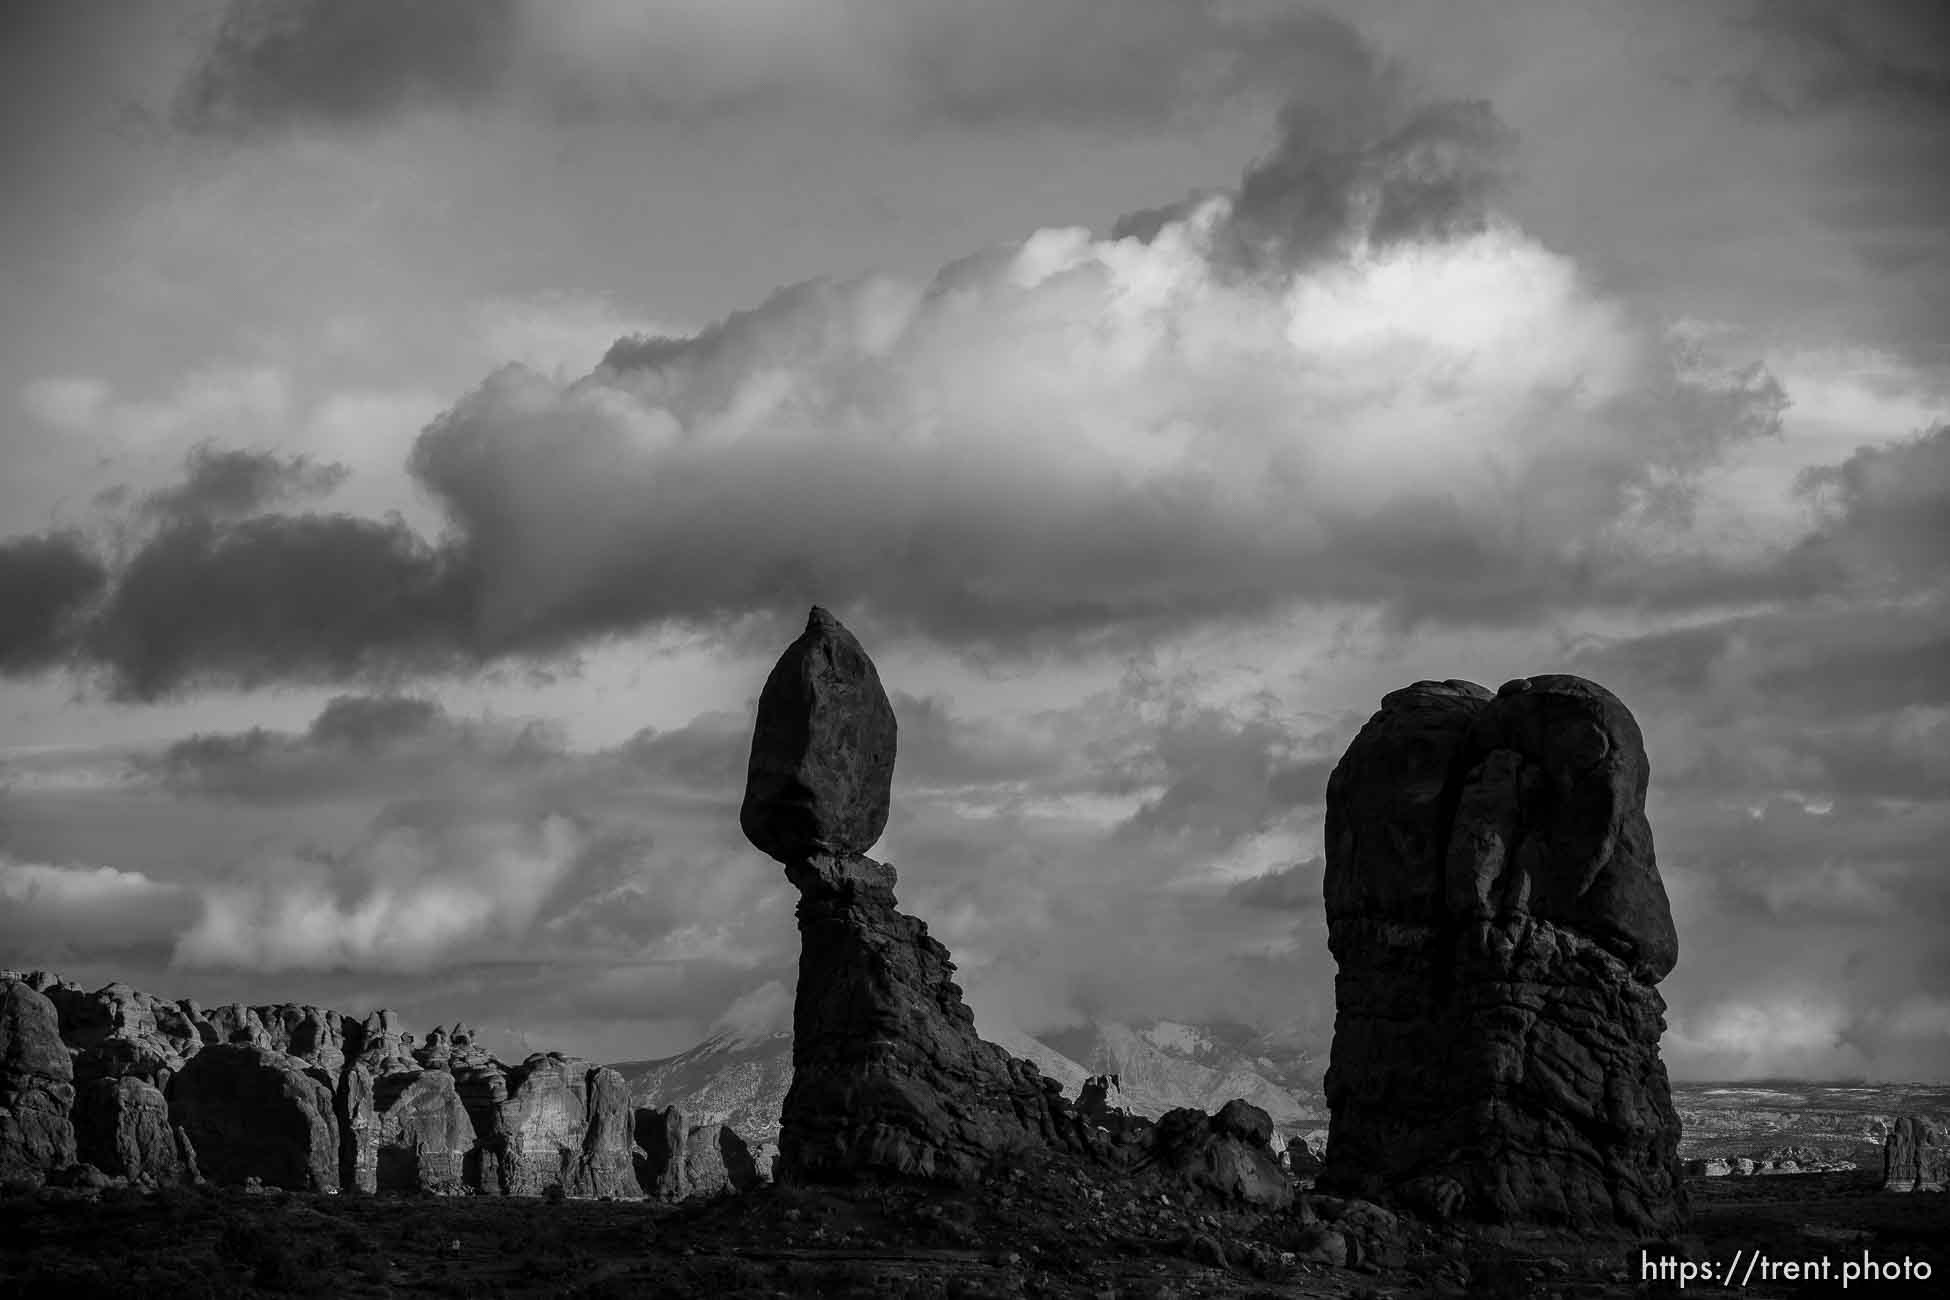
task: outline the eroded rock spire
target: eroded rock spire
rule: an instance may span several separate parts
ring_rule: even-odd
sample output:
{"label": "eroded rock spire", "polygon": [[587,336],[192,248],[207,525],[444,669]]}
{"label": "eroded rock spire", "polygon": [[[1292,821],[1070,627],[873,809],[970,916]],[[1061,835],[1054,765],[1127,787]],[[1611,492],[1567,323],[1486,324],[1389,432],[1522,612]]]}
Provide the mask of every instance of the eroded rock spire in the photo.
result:
{"label": "eroded rock spire", "polygon": [[1338,962],[1336,1032],[1325,1086],[1333,1120],[1320,1186],[1337,1191],[1402,1200],[1437,1216],[1591,1229],[1668,1230],[1684,1215],[1676,1117],[1658,1048],[1665,1006],[1654,986],[1677,962],[1677,940],[1643,807],[1649,770],[1639,730],[1628,709],[1606,689],[1576,676],[1542,676],[1509,682],[1496,695],[1470,682],[1421,682],[1390,694],[1350,746],[1327,785],[1325,894],[1331,947]]}

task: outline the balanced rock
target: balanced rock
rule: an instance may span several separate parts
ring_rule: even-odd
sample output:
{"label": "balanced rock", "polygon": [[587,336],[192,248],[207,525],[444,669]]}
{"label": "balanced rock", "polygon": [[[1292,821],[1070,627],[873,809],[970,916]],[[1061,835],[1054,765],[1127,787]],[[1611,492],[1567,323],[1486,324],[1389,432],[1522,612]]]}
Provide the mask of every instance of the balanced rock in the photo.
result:
{"label": "balanced rock", "polygon": [[859,642],[827,612],[815,606],[803,634],[784,652],[760,693],[741,824],[752,844],[781,862],[801,896],[797,911],[802,948],[794,1011],[793,1078],[782,1109],[776,1176],[787,1182],[840,1182],[887,1175],[967,1183],[1019,1152],[1077,1138],[1082,1125],[1041,1078],[1037,1069],[978,1037],[946,948],[928,934],[926,924],[897,910],[894,868],[863,856],[886,824],[896,741],[896,721],[877,672]]}
{"label": "balanced rock", "polygon": [[638,1150],[636,1175],[644,1194],[656,1200],[667,1202],[752,1190],[760,1184],[760,1172],[743,1138],[724,1124],[690,1125],[682,1111],[673,1106],[659,1110],[640,1108],[635,1111],[635,1144]]}
{"label": "balanced rock", "polygon": [[130,1075],[99,1077],[77,1087],[73,1116],[78,1158],[108,1175],[156,1185],[192,1183],[197,1180],[197,1166],[188,1136],[171,1121],[168,1104],[162,1092],[144,1079]]}
{"label": "balanced rock", "polygon": [[1895,1192],[1942,1191],[1950,1184],[1950,1124],[1941,1118],[1917,1114],[1905,1114],[1896,1119],[1885,1142],[1883,1190]]}
{"label": "balanced rock", "polygon": [[1597,1230],[1669,1231],[1684,1216],[1677,1121],[1658,1047],[1665,1006],[1654,986],[1677,962],[1677,940],[1643,808],[1649,770],[1637,722],[1615,696],[1581,677],[1543,676],[1508,683],[1495,695],[1470,682],[1421,682],[1386,696],[1328,781],[1325,892],[1331,949],[1337,960],[1337,1023],[1325,1089],[1333,1120],[1318,1186],[1371,1199],[1388,1197],[1436,1216]]}
{"label": "balanced rock", "polygon": [[747,838],[759,849],[786,865],[821,854],[841,858],[866,852],[879,838],[887,823],[897,730],[894,714],[874,666],[857,639],[823,608],[814,606],[804,631],[779,659],[761,691],[740,821]]}
{"label": "balanced rock", "polygon": [[76,1145],[70,1114],[74,1098],[72,1060],[59,1032],[59,1020],[53,1002],[24,981],[0,980],[0,1180],[20,1180],[37,1183],[75,1161]]}
{"label": "balanced rock", "polygon": [[170,1119],[187,1133],[203,1175],[223,1185],[241,1184],[254,1177],[265,1184],[301,1191],[337,1190],[339,1186],[339,1139],[331,1086],[280,1051],[241,1043],[225,1043],[204,1048],[170,1081]]}

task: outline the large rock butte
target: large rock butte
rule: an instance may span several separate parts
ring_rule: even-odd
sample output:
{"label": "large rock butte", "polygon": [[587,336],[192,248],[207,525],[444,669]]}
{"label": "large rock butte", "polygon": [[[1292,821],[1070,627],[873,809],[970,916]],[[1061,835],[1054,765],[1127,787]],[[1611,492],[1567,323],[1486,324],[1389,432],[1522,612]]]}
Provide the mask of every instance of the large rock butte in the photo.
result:
{"label": "large rock butte", "polygon": [[1643,808],[1649,770],[1639,729],[1626,707],[1601,686],[1570,675],[1513,680],[1495,694],[1468,681],[1421,682],[1388,695],[1334,770],[1327,787],[1325,896],[1331,948],[1338,962],[1336,1028],[1325,1089],[1333,1117],[1319,1187],[1371,1198],[1388,1197],[1433,1216],[1597,1230],[1662,1231],[1676,1227],[1686,1211],[1677,1152],[1679,1126],[1658,1048],[1665,1006],[1654,986],[1677,962],[1677,940]]}
{"label": "large rock butte", "polygon": [[824,609],[814,607],[804,632],[781,656],[760,693],[741,824],[754,846],[781,862],[800,896],[797,912],[802,948],[794,1011],[793,1082],[784,1102],[776,1174],[782,1182],[843,1182],[883,1175],[968,1183],[1026,1149],[1084,1145],[1086,1128],[1036,1067],[979,1038],[945,947],[929,935],[925,923],[896,909],[894,867],[864,856],[886,825],[896,742],[895,716],[872,662],[853,635]]}

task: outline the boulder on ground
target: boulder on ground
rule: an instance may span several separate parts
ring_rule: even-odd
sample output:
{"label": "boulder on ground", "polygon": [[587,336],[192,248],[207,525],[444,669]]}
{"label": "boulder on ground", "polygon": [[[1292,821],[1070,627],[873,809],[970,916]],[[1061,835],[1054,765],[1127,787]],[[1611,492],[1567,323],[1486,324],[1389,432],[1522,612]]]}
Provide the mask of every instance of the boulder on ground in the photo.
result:
{"label": "boulder on ground", "polygon": [[1151,1133],[1151,1153],[1158,1169],[1209,1200],[1234,1207],[1281,1210],[1293,1203],[1293,1187],[1269,1143],[1273,1128],[1266,1111],[1236,1098],[1212,1116],[1193,1108],[1178,1108],[1160,1117]]}

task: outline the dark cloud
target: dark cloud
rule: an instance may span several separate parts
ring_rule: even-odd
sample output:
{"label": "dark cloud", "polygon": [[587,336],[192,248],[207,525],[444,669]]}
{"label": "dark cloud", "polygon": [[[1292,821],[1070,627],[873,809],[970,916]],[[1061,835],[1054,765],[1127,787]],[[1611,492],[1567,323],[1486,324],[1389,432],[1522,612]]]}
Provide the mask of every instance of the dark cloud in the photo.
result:
{"label": "dark cloud", "polygon": [[1324,859],[1317,857],[1238,882],[1228,890],[1228,898],[1243,907],[1281,911],[1308,911],[1322,908]]}
{"label": "dark cloud", "polygon": [[[496,372],[421,432],[408,467],[448,516],[438,546],[399,524],[321,514],[235,517],[292,491],[325,486],[333,471],[244,452],[199,451],[163,525],[129,558],[87,643],[124,695],[149,699],[186,685],[359,680],[559,651],[658,625],[717,633],[795,618],[816,599],[883,636],[916,635],[980,656],[1130,647],[1150,636],[1325,600],[1381,607],[1400,623],[1502,624],[1592,605],[1683,609],[1758,580],[1681,549],[1695,480],[1730,450],[1773,433],[1785,403],[1765,370],[1718,370],[1582,280],[1576,267],[1492,214],[1512,140],[1486,104],[1418,101],[1400,74],[1337,22],[1308,20],[1309,47],[1334,53],[1283,113],[1277,146],[1230,191],[1193,201],[1149,224],[1144,241],[1056,229],[948,266],[929,284],[881,276],[797,285],[692,336],[620,340],[590,376],[564,383],[514,365]],[[1207,803],[1188,782],[1155,811],[1170,820]]]}
{"label": "dark cloud", "polygon": [[1795,561],[1817,569],[1832,565],[1846,572],[1852,583],[1944,586],[1950,569],[1950,424],[1945,424],[1906,440],[1861,448],[1840,465],[1813,468],[1800,475],[1798,489],[1813,499],[1824,514],[1823,524],[1801,547]]}
{"label": "dark cloud", "polygon": [[57,532],[0,541],[0,625],[0,674],[23,674],[46,668],[71,654],[79,614],[105,590],[108,576],[106,568],[78,534]]}
{"label": "dark cloud", "polygon": [[1763,0],[1737,29],[1748,55],[1729,79],[1734,103],[1760,125],[1792,133],[1798,155],[1816,160],[1821,184],[1813,191],[1810,213],[1850,242],[1874,294],[1877,312],[1894,345],[1929,366],[1940,365],[1950,345],[1950,176],[1944,165],[1946,139],[1950,137],[1950,80],[1942,53],[1950,47],[1950,9],[1934,0],[1869,0],[1843,5],[1814,0]]}
{"label": "dark cloud", "polygon": [[1294,816],[1300,808],[1321,806],[1333,758],[1300,754],[1298,739],[1278,719],[1254,718],[1241,722],[1218,709],[1188,709],[1167,718],[1138,755],[1127,757],[1104,773],[1112,789],[1163,787],[1116,828],[1118,838],[1160,842],[1217,854]]}
{"label": "dark cloud", "polygon": [[180,122],[196,130],[243,132],[310,120],[352,123],[373,122],[420,102],[466,107],[489,96],[508,73],[518,37],[519,0],[233,0],[208,50],[180,92],[175,111]]}
{"label": "dark cloud", "polygon": [[535,781],[568,756],[545,730],[534,724],[498,724],[454,718],[431,699],[399,695],[341,695],[329,700],[304,733],[283,733],[260,728],[228,733],[200,733],[173,743],[141,766],[175,793],[274,805],[395,797],[407,788],[436,803],[466,797],[504,796],[511,782]]}
{"label": "dark cloud", "polygon": [[1857,108],[1919,115],[1924,118],[1950,119],[1950,80],[1940,56],[1950,45],[1950,16],[1935,0],[1864,0],[1841,6],[1817,0],[1758,0],[1742,24],[1761,42],[1756,59],[1734,82],[1742,102],[1752,110],[1796,117]]}
{"label": "dark cloud", "polygon": [[167,525],[129,558],[90,634],[90,649],[111,672],[118,694],[150,699],[191,682],[223,682],[246,686],[279,680],[344,680],[358,675],[451,662],[464,639],[469,605],[466,580],[453,556],[429,546],[399,521],[380,522],[343,515],[258,516],[230,524],[193,519]]}
{"label": "dark cloud", "polygon": [[1433,103],[1404,109],[1378,104],[1373,118],[1345,104],[1324,105],[1313,95],[1290,101],[1281,114],[1279,143],[1270,155],[1245,172],[1228,230],[1240,264],[1286,271],[1351,240],[1377,249],[1403,243],[1453,239],[1482,231],[1490,219],[1490,201],[1506,186],[1514,158],[1516,138],[1487,102]]}
{"label": "dark cloud", "polygon": [[422,105],[466,109],[506,103],[567,117],[688,121],[756,110],[897,115],[904,121],[982,128],[1028,122],[1115,128],[1163,125],[1260,90],[1341,80],[1350,61],[1374,61],[1362,38],[1344,21],[1300,6],[1240,6],[1216,0],[993,0],[976,10],[954,0],[919,0],[898,6],[830,0],[758,11],[682,6],[577,6],[534,0],[233,0],[203,57],[178,95],[177,119],[190,129],[247,133],[308,121],[360,127]]}
{"label": "dark cloud", "polygon": [[338,487],[350,473],[341,465],[316,463],[304,455],[280,456],[271,452],[220,448],[208,442],[194,447],[186,458],[183,482],[146,496],[142,506],[146,513],[167,518],[236,519],[258,513],[266,507],[286,501],[326,495]]}

